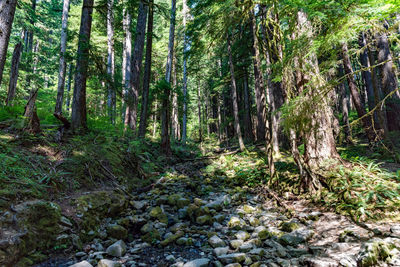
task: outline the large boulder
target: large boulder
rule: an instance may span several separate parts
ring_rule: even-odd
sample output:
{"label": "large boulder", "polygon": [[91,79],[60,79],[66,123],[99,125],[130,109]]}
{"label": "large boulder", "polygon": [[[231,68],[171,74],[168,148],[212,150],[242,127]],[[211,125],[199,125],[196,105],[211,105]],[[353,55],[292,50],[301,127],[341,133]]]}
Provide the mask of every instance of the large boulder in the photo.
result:
{"label": "large boulder", "polygon": [[126,244],[121,240],[119,240],[107,248],[106,253],[111,256],[118,257],[119,257],[123,256],[126,252]]}

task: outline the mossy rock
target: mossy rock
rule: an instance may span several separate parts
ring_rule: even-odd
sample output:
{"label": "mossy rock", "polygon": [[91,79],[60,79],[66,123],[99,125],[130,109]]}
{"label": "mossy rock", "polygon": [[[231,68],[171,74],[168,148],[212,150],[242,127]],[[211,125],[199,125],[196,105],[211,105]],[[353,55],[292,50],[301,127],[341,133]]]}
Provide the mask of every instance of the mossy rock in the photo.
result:
{"label": "mossy rock", "polygon": [[394,257],[397,252],[398,254],[398,248],[395,243],[388,240],[383,240],[377,239],[379,240],[374,240],[364,243],[363,245],[357,261],[358,266],[363,267],[367,267],[381,265],[380,262],[385,262]]}
{"label": "mossy rock", "polygon": [[161,207],[155,207],[154,209],[153,207],[149,214],[150,216],[151,217],[158,220],[163,223],[168,224],[168,218],[166,214],[162,211]]}
{"label": "mossy rock", "polygon": [[107,232],[108,236],[117,239],[121,239],[123,240],[127,238],[128,234],[128,230],[125,228],[119,225],[112,225],[107,228]]}
{"label": "mossy rock", "polygon": [[178,239],[181,238],[184,234],[184,232],[182,231],[178,231],[177,233],[169,236],[164,240],[159,243],[163,246],[166,246],[174,242]]}
{"label": "mossy rock", "polygon": [[299,225],[297,223],[293,222],[283,222],[280,227],[280,231],[281,230],[285,232],[289,232],[289,233],[295,230],[299,229]]}
{"label": "mossy rock", "polygon": [[145,242],[150,243],[148,244],[154,243],[158,240],[161,240],[161,236],[158,230],[154,229],[153,230],[141,236],[141,239]]}

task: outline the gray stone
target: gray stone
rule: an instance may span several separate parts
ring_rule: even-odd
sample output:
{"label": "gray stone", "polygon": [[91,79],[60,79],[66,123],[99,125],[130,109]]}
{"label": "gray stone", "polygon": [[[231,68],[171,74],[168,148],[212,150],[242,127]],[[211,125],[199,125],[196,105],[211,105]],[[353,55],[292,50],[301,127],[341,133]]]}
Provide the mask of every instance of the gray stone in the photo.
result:
{"label": "gray stone", "polygon": [[147,205],[147,202],[143,201],[132,201],[131,203],[135,209],[140,210],[144,209]]}
{"label": "gray stone", "polygon": [[118,262],[106,259],[103,259],[99,261],[97,267],[122,267],[122,265]]}
{"label": "gray stone", "polygon": [[184,267],[208,267],[210,260],[207,258],[201,258],[199,259],[198,259],[188,262],[187,263],[182,266]]}
{"label": "gray stone", "polygon": [[85,252],[81,251],[82,252],[78,252],[74,255],[78,258],[79,258],[83,257],[87,255]]}
{"label": "gray stone", "polygon": [[235,236],[238,239],[245,241],[249,239],[250,237],[249,233],[248,233],[244,231],[240,231],[236,233]]}
{"label": "gray stone", "polygon": [[400,224],[395,225],[391,226],[390,230],[392,234],[393,233],[395,235],[399,236],[400,238]]}
{"label": "gray stone", "polygon": [[253,244],[249,243],[246,243],[239,247],[239,250],[240,252],[244,252],[245,253],[250,251],[254,247]]}
{"label": "gray stone", "polygon": [[238,240],[232,240],[230,241],[230,245],[233,249],[237,249],[241,246],[242,246],[244,242],[242,240],[236,239]]}
{"label": "gray stone", "polygon": [[236,263],[234,262],[240,263],[244,262],[246,258],[246,254],[244,253],[232,253],[234,254],[229,254],[223,255],[217,258],[223,263],[225,264]]}
{"label": "gray stone", "polygon": [[214,248],[213,253],[214,255],[218,257],[224,255],[228,253],[229,249],[229,247],[217,247],[219,248]]}
{"label": "gray stone", "polygon": [[314,258],[305,258],[302,262],[306,265],[304,266],[315,267],[337,267],[339,263],[334,260],[329,258],[318,257]]}
{"label": "gray stone", "polygon": [[126,251],[126,247],[125,243],[121,240],[119,240],[107,248],[106,253],[109,255],[116,257],[120,257],[124,255]]}
{"label": "gray stone", "polygon": [[279,242],[284,245],[297,246],[302,243],[304,243],[309,240],[313,236],[314,232],[312,230],[304,229],[298,229],[300,230],[293,231],[293,232],[282,235],[279,239]]}
{"label": "gray stone", "polygon": [[215,235],[210,238],[209,238],[208,242],[213,248],[220,247],[225,247],[226,245],[224,241],[216,235]]}
{"label": "gray stone", "polygon": [[94,267],[87,261],[82,261],[81,262],[68,266],[70,267]]}

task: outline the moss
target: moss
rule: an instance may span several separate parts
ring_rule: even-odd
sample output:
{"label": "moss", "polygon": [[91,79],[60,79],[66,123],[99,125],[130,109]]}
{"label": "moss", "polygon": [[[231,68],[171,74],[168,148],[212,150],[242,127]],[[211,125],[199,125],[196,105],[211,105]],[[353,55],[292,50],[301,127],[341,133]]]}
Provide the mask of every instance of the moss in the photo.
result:
{"label": "moss", "polygon": [[281,225],[280,231],[281,230],[287,232],[291,232],[298,229],[299,227],[299,225],[297,223],[293,222],[283,222]]}
{"label": "moss", "polygon": [[156,207],[152,209],[149,214],[150,216],[151,217],[156,219],[163,223],[168,224],[168,218],[166,214],[162,211],[161,207]]}

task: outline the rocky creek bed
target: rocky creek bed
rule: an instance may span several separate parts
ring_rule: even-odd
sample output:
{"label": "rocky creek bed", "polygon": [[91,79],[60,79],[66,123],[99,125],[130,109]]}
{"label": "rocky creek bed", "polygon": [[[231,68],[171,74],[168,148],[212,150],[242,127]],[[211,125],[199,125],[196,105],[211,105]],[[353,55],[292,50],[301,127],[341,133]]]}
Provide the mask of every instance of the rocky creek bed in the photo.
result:
{"label": "rocky creek bed", "polygon": [[[118,191],[107,191],[91,192],[66,201],[68,205],[39,201],[23,203],[3,213],[1,218],[2,232],[0,246],[0,266],[29,266],[39,262],[36,266],[106,267],[163,266],[197,267],[208,266],[269,266],[273,267],[300,266],[324,267],[333,266],[400,266],[400,225],[392,224],[369,225],[374,231],[369,231],[343,216],[328,212],[322,212],[301,200],[292,203],[296,213],[292,216],[285,215],[284,209],[268,198],[245,189],[231,186],[221,176],[211,179],[200,176],[193,178],[183,175],[177,175],[149,191],[130,198]],[[57,256],[47,256],[54,250]]]}

